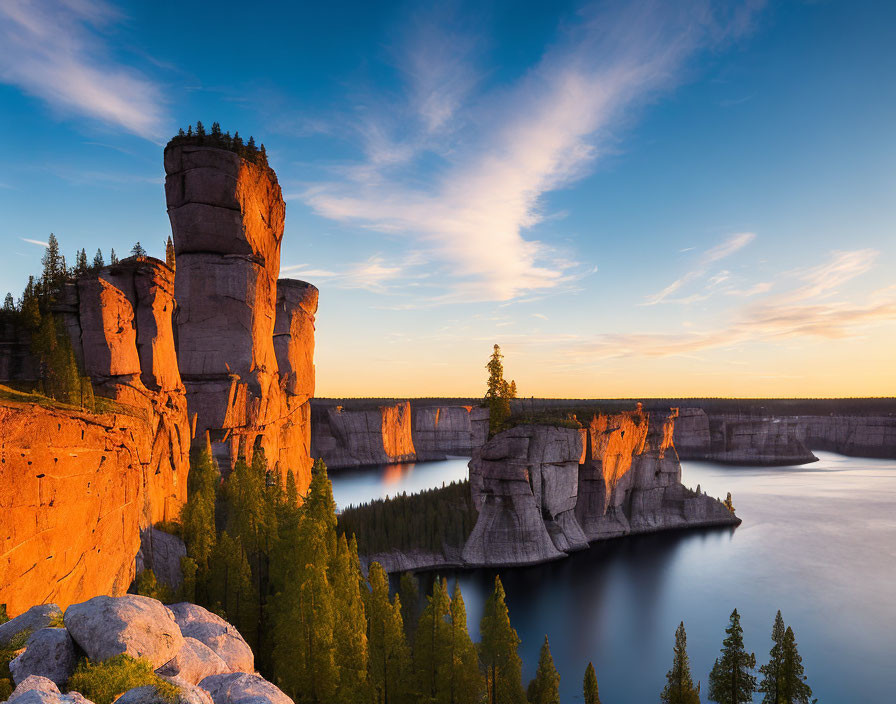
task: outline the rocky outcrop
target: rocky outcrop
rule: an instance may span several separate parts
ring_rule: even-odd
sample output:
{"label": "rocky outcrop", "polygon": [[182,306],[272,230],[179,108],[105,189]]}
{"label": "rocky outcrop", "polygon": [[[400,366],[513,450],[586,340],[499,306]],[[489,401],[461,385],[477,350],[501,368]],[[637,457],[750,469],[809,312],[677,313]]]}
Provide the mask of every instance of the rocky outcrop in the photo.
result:
{"label": "rocky outcrop", "polygon": [[158,581],[176,591],[182,585],[183,579],[181,564],[181,559],[186,556],[186,546],[180,537],[153,527],[141,531],[141,545],[136,557],[136,571],[138,575],[145,570],[151,570]]}
{"label": "rocky outcrop", "polygon": [[[90,660],[100,660],[122,653],[153,663],[158,675],[178,688],[177,704],[292,704],[292,700],[272,684],[253,672],[254,663],[247,645],[233,626],[194,604],[176,604],[169,610],[161,602],[145,597],[128,595],[120,598],[98,597],[87,602],[70,606],[65,615],[65,628],[45,628],[32,635],[23,652],[10,664],[18,685],[9,700],[25,704],[90,704],[77,692],[60,693],[57,685],[68,679],[74,666],[75,649],[71,645],[72,640]],[[173,704],[167,698],[163,698],[153,684],[125,691],[117,701],[135,704]],[[8,631],[19,631],[44,616],[33,610],[11,621]],[[204,640],[181,631],[180,623],[189,631],[208,623],[217,635]],[[32,673],[20,678],[16,673],[25,675],[25,665]],[[69,674],[62,678],[62,668]]]}
{"label": "rocky outcrop", "polygon": [[324,460],[330,469],[400,462],[443,460],[450,455],[471,456],[473,449],[484,444],[488,429],[488,410],[477,406],[465,405],[430,405],[401,401],[397,402],[339,401],[321,399],[312,404],[312,427],[311,454]]}
{"label": "rocky outcrop", "polygon": [[[119,412],[96,414],[5,401],[0,406],[0,554],[0,603],[6,603],[10,615],[19,614],[33,603],[54,602],[64,607],[97,594],[124,594],[135,575],[134,559],[140,545],[140,529],[176,507],[181,499],[164,489],[168,482],[158,482],[169,463],[170,446],[161,447],[168,433],[153,428],[153,418],[122,405]],[[173,496],[169,501],[154,499],[153,495]]]}
{"label": "rocky outcrop", "polygon": [[896,416],[816,416],[800,415],[792,418],[797,434],[806,446],[814,450],[830,451],[849,456],[880,458],[896,458]]}
{"label": "rocky outcrop", "polygon": [[392,405],[385,405],[368,409],[347,409],[341,406],[315,405],[312,409],[312,456],[323,459],[329,468],[352,467],[411,461],[417,459],[412,435],[411,408],[409,402],[405,401]]}
{"label": "rocky outcrop", "polygon": [[180,145],[165,149],[166,196],[176,255],[178,358],[190,409],[197,417],[198,437],[209,431],[218,462],[226,473],[241,455],[250,461],[257,447],[263,449],[271,466],[294,473],[301,493],[310,481],[310,408],[307,401],[313,393],[313,329],[317,300],[317,289],[303,282],[277,281],[286,208],[273,170],[244,160],[234,153],[216,148]]}
{"label": "rocky outcrop", "polygon": [[8,664],[15,684],[19,684],[32,675],[45,677],[61,687],[74,673],[76,657],[73,641],[65,628],[43,628],[34,632],[27,641],[25,650]]}
{"label": "rocky outcrop", "polygon": [[413,423],[412,434],[417,460],[444,460],[449,455],[471,456],[474,445],[474,427],[478,418],[486,409],[470,406],[422,406],[413,408]]}
{"label": "rocky outcrop", "polygon": [[92,661],[101,661],[119,654],[126,654],[136,658],[143,658],[152,663],[154,668],[160,667],[174,658],[184,645],[182,633],[171,612],[157,600],[137,595],[128,595],[120,597],[97,596],[85,602],[70,606],[65,613],[65,626],[73,639]]}
{"label": "rocky outcrop", "polygon": [[63,613],[57,604],[50,603],[33,606],[9,621],[0,625],[0,648],[8,648],[11,642],[23,633],[30,632],[49,627],[62,622]]}
{"label": "rocky outcrop", "polygon": [[681,484],[680,464],[672,442],[675,413],[660,417],[640,412],[596,416],[583,428],[536,425],[519,426],[498,434],[476,451],[470,463],[470,484],[479,518],[463,550],[463,562],[470,566],[531,564],[561,558],[597,539],[676,528],[715,525],[736,525],[740,521],[715,499],[690,491]]}
{"label": "rocky outcrop", "polygon": [[809,463],[817,460],[805,443],[805,434],[801,432],[796,421],[789,417],[769,417],[722,414],[707,415],[701,408],[686,408],[681,410],[683,422],[675,428],[675,443],[681,458],[706,460],[741,465],[787,466]]}

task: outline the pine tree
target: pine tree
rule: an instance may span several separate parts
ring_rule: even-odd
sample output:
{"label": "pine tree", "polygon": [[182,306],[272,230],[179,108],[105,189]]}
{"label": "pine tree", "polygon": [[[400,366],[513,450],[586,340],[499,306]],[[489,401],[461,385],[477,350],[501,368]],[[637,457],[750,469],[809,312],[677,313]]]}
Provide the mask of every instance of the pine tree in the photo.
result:
{"label": "pine tree", "polygon": [[732,612],[721,652],[721,657],[716,660],[709,677],[709,700],[722,704],[749,704],[756,689],[756,677],[751,673],[755,665],[755,654],[746,652],[743,641],[743,632],[740,622],[740,617],[736,609]]}
{"label": "pine tree", "polygon": [[666,673],[667,683],[661,695],[661,701],[665,704],[700,704],[699,692],[694,686],[690,671],[689,660],[686,648],[686,632],[682,621],[676,630],[673,661],[672,668]]}
{"label": "pine tree", "polygon": [[541,648],[536,676],[532,685],[529,700],[532,704],[560,704],[559,689],[560,677],[554,665],[547,636],[545,636],[544,642]]}
{"label": "pine tree", "polygon": [[212,125],[211,130],[211,137],[218,141],[222,136],[221,128],[219,122],[215,121]]}
{"label": "pine tree", "polygon": [[732,501],[732,497],[731,492],[728,492],[726,498],[723,502],[723,504],[731,513],[735,513],[735,509]]}
{"label": "pine tree", "polygon": [[256,144],[254,138],[254,137],[250,135],[250,137],[246,145],[246,149],[249,157],[253,159],[257,152]]}
{"label": "pine tree", "polygon": [[231,537],[226,530],[219,534],[210,558],[208,587],[209,603],[215,611],[223,612],[227,621],[235,625],[244,638],[251,643],[256,640],[256,607],[257,599],[253,588],[251,571],[244,547],[239,539]]}
{"label": "pine tree", "polygon": [[486,366],[489,374],[485,399],[490,411],[489,420],[489,430],[492,435],[499,431],[510,414],[511,387],[516,396],[516,386],[514,381],[512,386],[505,381],[503,375],[503,357],[499,345],[495,344],[492,355]]}
{"label": "pine tree", "polygon": [[598,685],[594,667],[590,661],[585,672],[583,685],[584,699],[584,704],[600,704]]}
{"label": "pine tree", "polygon": [[58,241],[54,234],[50,233],[48,240],[48,245],[42,259],[42,264],[43,268],[41,280],[43,290],[45,298],[54,296],[58,291],[66,280],[67,274],[64,257],[60,254]]}
{"label": "pine tree", "polygon": [[6,295],[4,302],[3,310],[8,312],[12,312],[16,311],[15,301],[10,291]]}
{"label": "pine tree", "polygon": [[337,539],[336,553],[330,563],[330,581],[333,590],[334,608],[334,661],[338,674],[337,700],[343,702],[360,702],[369,700],[370,694],[367,684],[368,658],[367,623],[360,588],[362,577],[356,548],[351,551],[344,534]]}
{"label": "pine tree", "polygon": [[447,673],[448,685],[442,687],[437,700],[446,704],[474,704],[481,701],[485,690],[485,683],[479,668],[479,662],[475,647],[470,637],[467,625],[466,611],[459,583],[455,582],[454,591],[450,601],[450,617]]}
{"label": "pine tree", "polygon": [[147,255],[146,251],[143,247],[139,241],[134,244],[131,250],[131,255],[137,257],[146,257]]}
{"label": "pine tree", "polygon": [[423,696],[434,700],[440,691],[447,688],[447,672],[449,657],[450,627],[447,620],[450,612],[450,599],[448,595],[446,580],[434,579],[432,593],[427,598],[427,604],[422,613],[418,622],[417,633],[413,653],[419,691]]}
{"label": "pine tree", "polygon": [[806,680],[802,659],[798,652],[795,636],[791,628],[787,627],[785,632],[782,646],[783,654],[783,659],[781,675],[782,684],[781,688],[782,700],[788,704],[808,704],[812,695],[812,691]]}
{"label": "pine tree", "polygon": [[113,247],[110,251],[110,265],[116,265],[120,262],[115,252],[114,248]]}
{"label": "pine tree", "polygon": [[105,265],[102,253],[100,249],[98,248],[93,259],[92,269],[97,270],[102,269]]}
{"label": "pine tree", "polygon": [[218,467],[213,458],[209,436],[207,432],[205,447],[193,457],[188,478],[188,499],[181,512],[181,523],[188,557],[192,560],[196,571],[196,580],[193,587],[201,600],[207,602],[206,583],[208,579],[209,562],[217,540],[215,525],[215,511],[216,491],[220,478]]}
{"label": "pine tree", "polygon": [[402,611],[402,616],[405,627],[406,635],[409,643],[413,646],[419,614],[419,591],[417,579],[412,573],[404,572],[400,578],[399,592],[401,597]]}
{"label": "pine tree", "polygon": [[200,139],[206,136],[206,135],[203,123],[201,121],[197,121],[196,130],[196,136],[200,138]]}
{"label": "pine tree", "polygon": [[170,234],[167,239],[165,247],[166,257],[166,264],[173,270],[175,267],[175,260],[176,260],[174,247]]}
{"label": "pine tree", "polygon": [[368,602],[369,681],[371,686],[374,704],[394,704],[407,701],[409,694],[407,687],[410,665],[410,655],[402,622],[402,605],[398,594],[390,604],[388,577],[385,571],[377,561],[370,565],[368,576],[370,587]]}
{"label": "pine tree", "polygon": [[521,704],[526,700],[521,681],[521,661],[517,651],[520,643],[517,633],[510,623],[509,614],[505,601],[505,593],[500,578],[495,576],[495,590],[486,602],[480,625],[481,640],[480,647],[480,659],[486,670],[487,698],[488,704]]}
{"label": "pine tree", "polygon": [[780,610],[778,610],[773,624],[772,635],[773,646],[770,652],[770,658],[768,663],[760,667],[759,672],[764,676],[759,686],[759,691],[764,693],[763,704],[779,704],[782,699],[782,678],[784,662],[784,649],[785,627]]}
{"label": "pine tree", "polygon": [[89,271],[89,266],[86,251],[83,247],[81,250],[77,252],[76,258],[76,262],[74,270],[74,278],[80,278],[86,276]]}

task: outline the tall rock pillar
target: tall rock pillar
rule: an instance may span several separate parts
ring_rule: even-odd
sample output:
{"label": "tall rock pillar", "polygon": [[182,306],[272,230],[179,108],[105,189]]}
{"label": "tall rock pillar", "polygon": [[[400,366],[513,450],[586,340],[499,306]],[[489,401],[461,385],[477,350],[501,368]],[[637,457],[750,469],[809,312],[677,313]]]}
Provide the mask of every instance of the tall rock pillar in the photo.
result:
{"label": "tall rock pillar", "polygon": [[[177,144],[165,150],[166,195],[176,257],[175,296],[178,303],[176,322],[178,360],[190,411],[197,419],[196,438],[202,438],[208,430],[222,471],[232,467],[241,453],[250,461],[256,449],[263,448],[271,468],[294,472],[300,492],[310,481],[309,435],[310,431],[310,398],[314,391],[313,366],[304,360],[313,356],[313,323],[318,291],[308,284],[281,282],[280,311],[278,307],[278,279],[285,206],[274,170],[254,164],[225,149]],[[275,350],[275,324],[279,335],[287,334],[298,339],[280,344],[286,352]],[[304,292],[300,297],[291,294],[290,285]],[[292,365],[281,373],[281,363]]]}

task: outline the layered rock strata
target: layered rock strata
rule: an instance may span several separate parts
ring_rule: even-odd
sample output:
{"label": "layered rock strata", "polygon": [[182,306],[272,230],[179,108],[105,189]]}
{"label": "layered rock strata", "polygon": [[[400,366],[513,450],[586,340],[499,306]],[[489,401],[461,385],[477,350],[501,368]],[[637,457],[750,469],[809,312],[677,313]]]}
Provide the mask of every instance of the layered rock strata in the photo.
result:
{"label": "layered rock strata", "polygon": [[318,291],[308,284],[278,279],[285,206],[274,171],[252,163],[227,150],[194,146],[172,146],[165,150],[166,196],[176,256],[175,294],[179,304],[177,319],[178,359],[190,410],[197,415],[197,437],[209,430],[216,458],[226,473],[241,455],[250,461],[256,448],[263,449],[271,466],[294,473],[301,492],[310,482],[310,398],[313,393],[313,333]]}
{"label": "layered rock strata", "polygon": [[0,502],[0,599],[13,614],[30,603],[52,600],[64,605],[100,593],[124,593],[134,576],[134,559],[140,544],[140,532],[157,522],[176,519],[186,498],[191,436],[186,399],[175,355],[172,316],[174,309],[172,272],[163,262],[147,258],[130,258],[66,287],[59,309],[76,351],[93,383],[99,413],[11,402],[0,405]]}
{"label": "layered rock strata", "polygon": [[450,455],[471,456],[473,449],[484,444],[488,431],[488,410],[477,406],[463,405],[412,405],[407,401],[365,406],[361,404],[341,403],[320,400],[312,406],[312,456],[322,458],[331,469],[397,462],[443,460]]}
{"label": "layered rock strata", "polygon": [[368,409],[346,409],[341,406],[317,406],[313,408],[312,431],[312,456],[323,459],[329,468],[352,467],[411,461],[416,459],[412,430],[410,402],[405,401],[392,405],[386,405]]}
{"label": "layered rock strata", "polygon": [[539,425],[520,426],[498,434],[475,452],[470,464],[470,483],[479,518],[463,550],[463,563],[469,566],[533,564],[563,557],[571,551],[583,549],[592,541],[623,535],[686,527],[739,524],[739,520],[715,499],[690,491],[681,484],[681,468],[672,442],[675,413],[662,417],[640,412],[595,416],[586,427],[578,429]]}

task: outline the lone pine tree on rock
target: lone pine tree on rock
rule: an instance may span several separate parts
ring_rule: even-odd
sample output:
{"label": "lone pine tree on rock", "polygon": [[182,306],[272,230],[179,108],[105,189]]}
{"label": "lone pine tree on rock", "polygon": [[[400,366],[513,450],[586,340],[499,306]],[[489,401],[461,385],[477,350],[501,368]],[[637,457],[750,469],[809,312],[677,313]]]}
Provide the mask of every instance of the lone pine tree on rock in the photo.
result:
{"label": "lone pine tree on rock", "polygon": [[690,670],[689,659],[686,648],[686,632],[682,621],[676,630],[673,661],[672,668],[666,673],[667,683],[661,694],[661,701],[665,704],[700,704],[699,687],[695,688],[693,682]]}
{"label": "lone pine tree on rock", "polygon": [[716,660],[709,677],[709,700],[722,704],[750,704],[757,686],[756,677],[751,673],[755,665],[755,654],[746,652],[743,640],[743,633],[738,612],[735,608],[731,615],[729,625],[726,629],[726,634],[721,651],[721,657]]}
{"label": "lone pine tree on rock", "polygon": [[510,406],[510,399],[515,398],[517,393],[515,381],[508,382],[504,379],[503,356],[499,345],[495,344],[489,361],[486,365],[489,374],[485,399],[490,411],[489,418],[489,430],[491,435],[499,431],[511,413]]}

